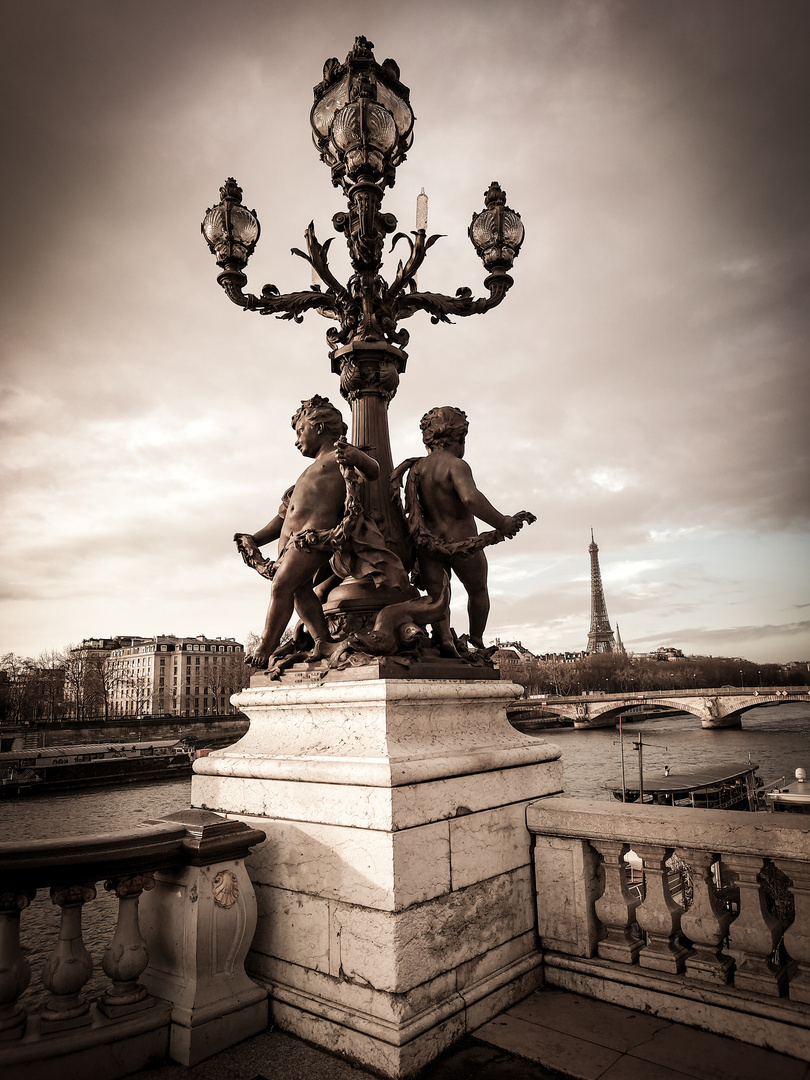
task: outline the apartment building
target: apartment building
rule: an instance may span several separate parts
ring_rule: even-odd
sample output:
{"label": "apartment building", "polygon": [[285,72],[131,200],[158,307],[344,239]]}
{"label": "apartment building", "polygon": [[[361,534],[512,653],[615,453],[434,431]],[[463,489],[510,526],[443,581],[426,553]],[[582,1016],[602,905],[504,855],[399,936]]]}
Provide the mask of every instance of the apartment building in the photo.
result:
{"label": "apartment building", "polygon": [[123,638],[110,652],[105,663],[107,683],[112,715],[161,715],[194,716],[234,714],[238,711],[230,703],[230,696],[247,685],[243,645],[231,638],[210,638],[200,635],[193,638],[158,636],[151,638]]}

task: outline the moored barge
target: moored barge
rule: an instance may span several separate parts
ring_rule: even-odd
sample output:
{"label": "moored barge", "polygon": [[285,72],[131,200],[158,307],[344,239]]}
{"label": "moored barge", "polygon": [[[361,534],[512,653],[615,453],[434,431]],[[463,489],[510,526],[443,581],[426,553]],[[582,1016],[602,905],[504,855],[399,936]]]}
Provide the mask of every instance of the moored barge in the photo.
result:
{"label": "moored barge", "polygon": [[654,804],[709,809],[732,809],[757,810],[757,791],[762,788],[757,776],[758,766],[750,762],[746,764],[727,764],[675,773],[666,768],[663,774],[644,774],[643,785],[625,778],[624,787],[620,779],[609,780],[604,785],[617,800],[631,802],[642,801]]}
{"label": "moored barge", "polygon": [[33,748],[0,753],[0,798],[17,796],[33,792],[48,792],[145,780],[169,779],[192,773],[192,752],[183,740],[169,739],[144,742],[69,745]]}

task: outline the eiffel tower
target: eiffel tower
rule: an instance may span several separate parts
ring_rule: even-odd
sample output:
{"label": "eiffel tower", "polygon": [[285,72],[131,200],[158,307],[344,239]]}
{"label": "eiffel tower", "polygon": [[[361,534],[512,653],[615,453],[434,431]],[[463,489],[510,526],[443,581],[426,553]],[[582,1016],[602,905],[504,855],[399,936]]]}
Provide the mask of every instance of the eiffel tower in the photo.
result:
{"label": "eiffel tower", "polygon": [[602,583],[598,555],[598,547],[594,540],[592,528],[589,549],[591,568],[591,621],[586,652],[589,654],[614,651],[616,647],[608,616]]}

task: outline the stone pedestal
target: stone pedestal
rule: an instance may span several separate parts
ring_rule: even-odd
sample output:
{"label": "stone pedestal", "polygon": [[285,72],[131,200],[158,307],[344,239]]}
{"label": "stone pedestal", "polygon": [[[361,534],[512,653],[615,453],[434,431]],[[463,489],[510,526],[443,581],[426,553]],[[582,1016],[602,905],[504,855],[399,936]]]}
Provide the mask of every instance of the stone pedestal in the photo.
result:
{"label": "stone pedestal", "polygon": [[525,825],[525,806],[540,796],[562,790],[562,771],[557,748],[511,728],[504,709],[522,690],[513,684],[485,681],[366,679],[359,672],[357,682],[252,687],[232,699],[251,719],[250,731],[239,743],[195,762],[193,804],[240,818],[268,835],[247,860],[258,902],[259,922],[247,964],[253,976],[269,988],[274,1019],[282,1028],[389,1077],[408,1077],[456,1040],[531,991],[540,982],[529,835]]}
{"label": "stone pedestal", "polygon": [[141,978],[149,993],[172,1002],[169,1054],[173,1060],[190,1067],[235,1043],[266,1030],[268,1017],[267,993],[245,973],[245,960],[256,923],[256,906],[244,860],[251,847],[265,837],[263,833],[203,811],[192,809],[172,814],[161,820],[178,822],[186,826],[185,864],[154,873],[156,887],[143,895],[140,924],[149,943],[149,964]]}

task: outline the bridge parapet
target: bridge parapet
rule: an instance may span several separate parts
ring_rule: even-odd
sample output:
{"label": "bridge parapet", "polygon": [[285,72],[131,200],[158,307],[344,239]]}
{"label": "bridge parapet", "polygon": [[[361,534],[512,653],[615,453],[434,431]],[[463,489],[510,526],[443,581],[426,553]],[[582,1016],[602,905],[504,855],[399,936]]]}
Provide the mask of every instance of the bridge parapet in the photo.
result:
{"label": "bridge parapet", "polygon": [[588,729],[616,726],[620,715],[635,707],[661,705],[694,715],[704,728],[727,727],[739,727],[742,715],[749,710],[771,704],[782,704],[795,701],[810,701],[810,687],[774,688],[719,688],[691,690],[646,691],[642,693],[628,693],[610,694],[600,692],[567,697],[546,695],[517,702],[509,711],[510,719],[518,718],[523,710],[540,708],[572,722],[576,728]]}
{"label": "bridge parapet", "polygon": [[682,809],[551,796],[528,806],[527,823],[535,838],[534,857],[538,923],[546,984],[576,991],[810,1060],[810,850],[805,817],[795,815]]}
{"label": "bridge parapet", "polygon": [[[187,810],[122,834],[0,844],[0,1066],[4,1080],[42,1075],[49,1068],[63,1080],[117,1077],[169,1056],[181,1064],[190,1065],[267,1027],[267,993],[245,975],[244,962],[256,922],[255,896],[243,862],[251,847],[264,839],[264,833],[206,811]],[[20,928],[25,932],[30,903],[41,888],[48,888],[53,905],[60,912],[58,937],[42,969],[42,985],[49,994],[40,1009],[26,1009],[20,1000],[30,983],[31,969],[21,945]],[[94,967],[82,928],[83,914],[92,911],[99,881],[117,899],[117,924],[100,963],[109,985],[93,1003],[84,995]],[[35,925],[27,941],[35,947]]]}

